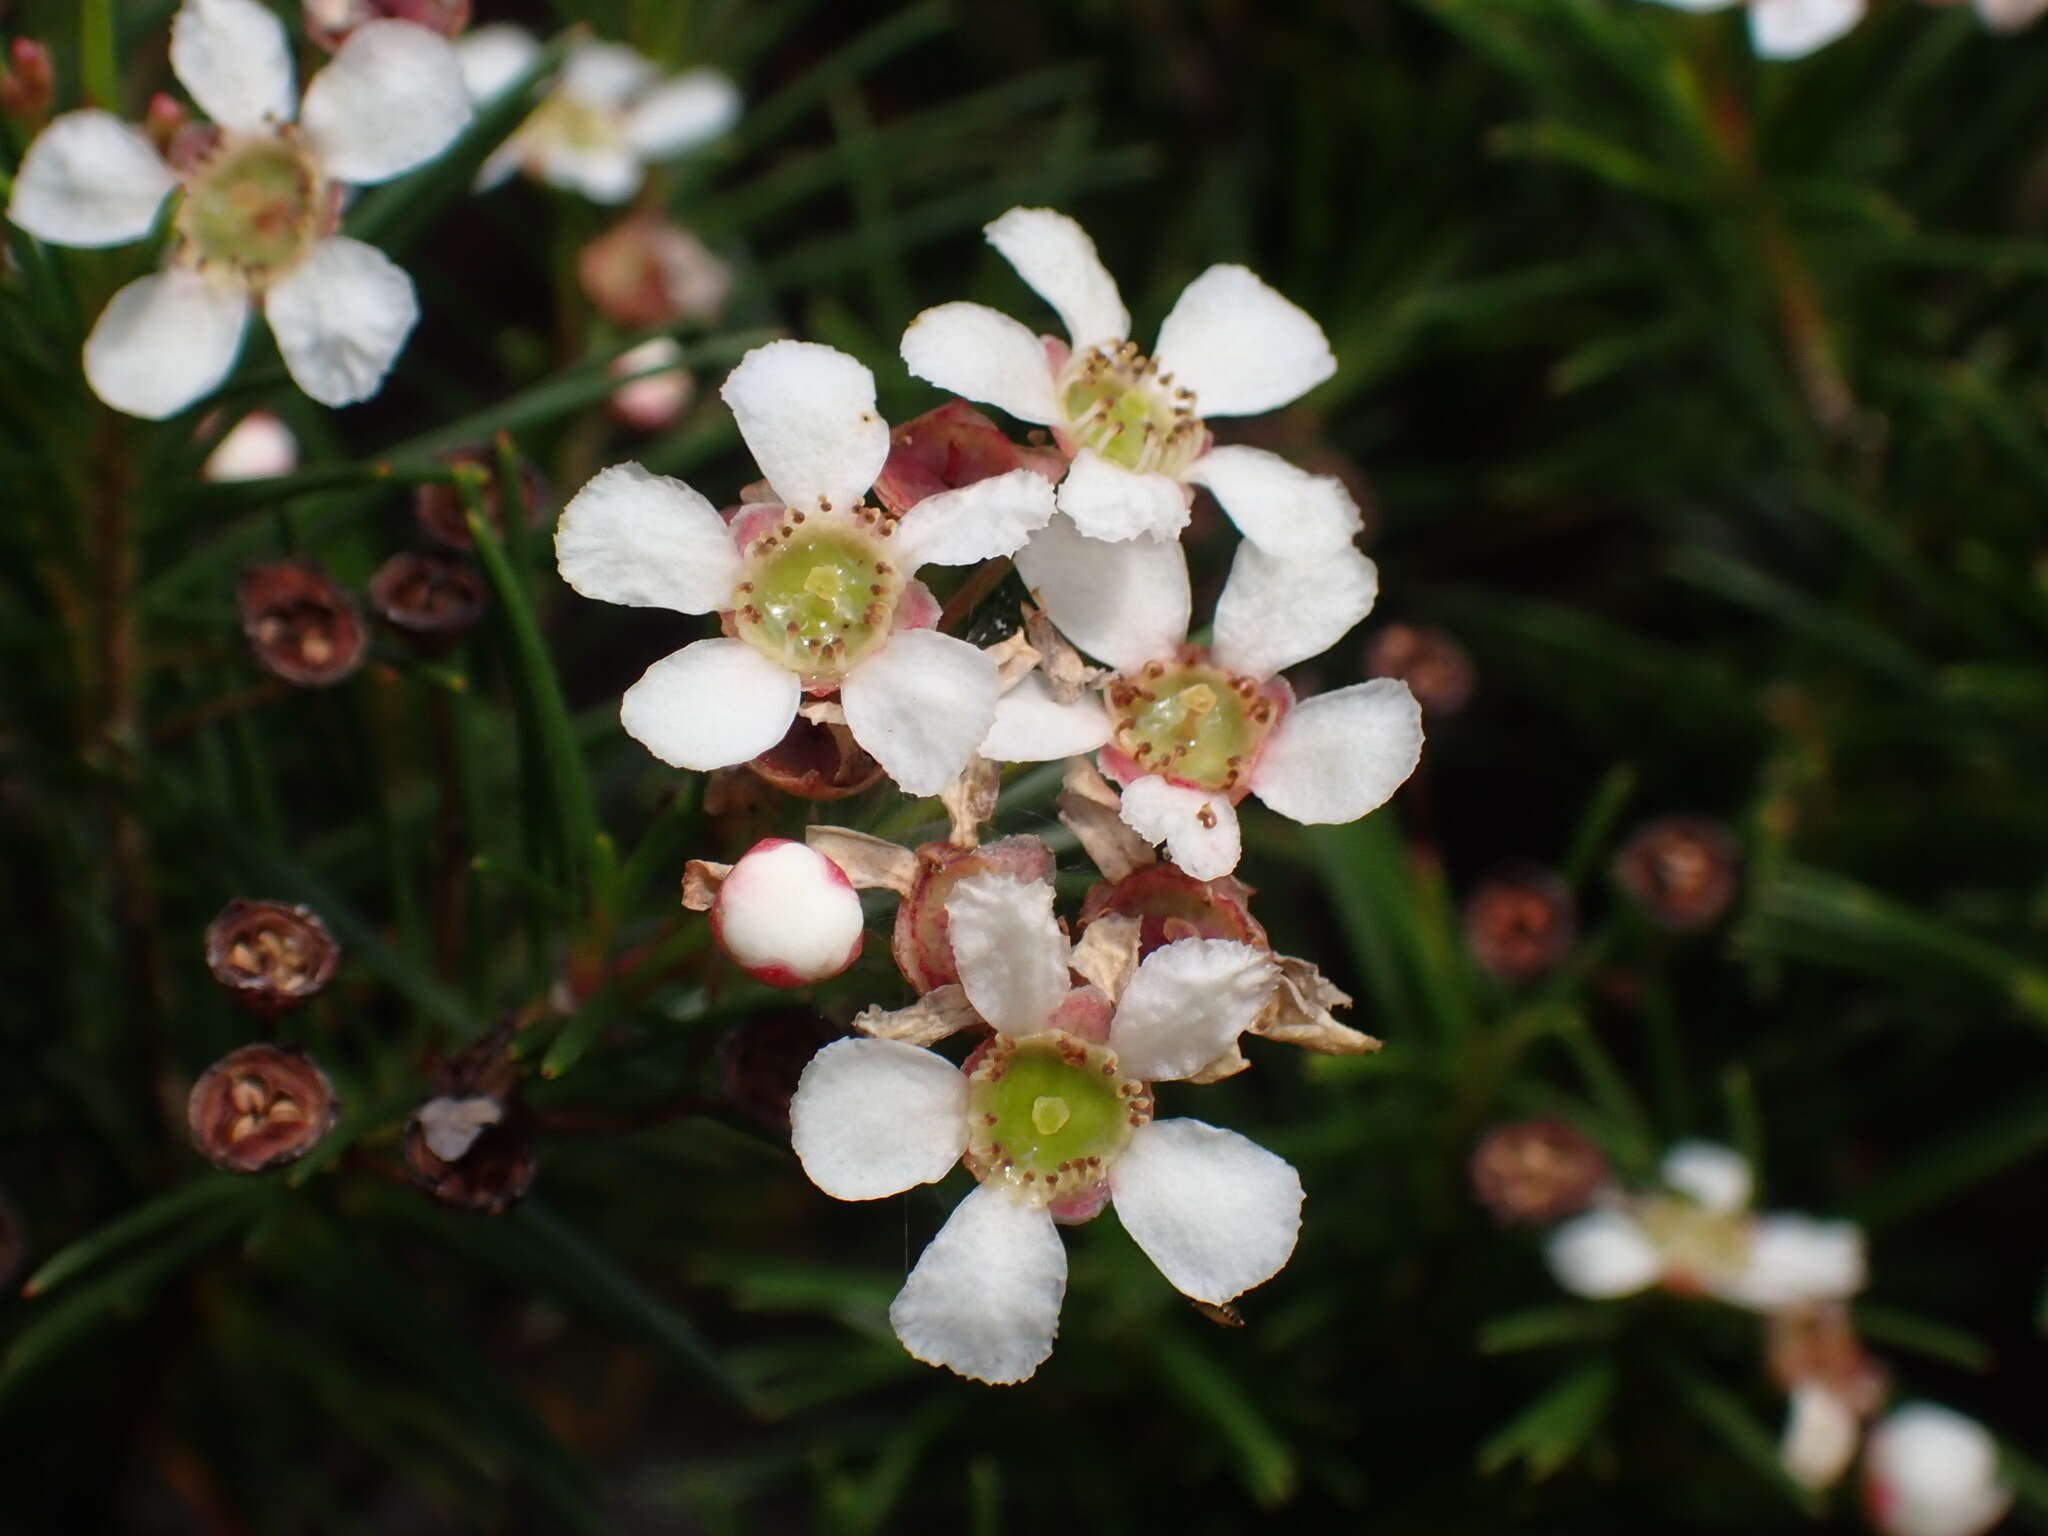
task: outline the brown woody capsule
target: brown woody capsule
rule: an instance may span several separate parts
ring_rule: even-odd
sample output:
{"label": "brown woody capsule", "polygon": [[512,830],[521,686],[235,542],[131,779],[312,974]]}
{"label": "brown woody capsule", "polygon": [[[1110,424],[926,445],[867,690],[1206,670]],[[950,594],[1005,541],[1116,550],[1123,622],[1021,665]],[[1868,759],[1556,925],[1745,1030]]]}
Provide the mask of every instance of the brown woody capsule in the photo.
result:
{"label": "brown woody capsule", "polygon": [[798,716],[779,744],[745,764],[751,772],[770,785],[789,794],[818,802],[844,799],[872,787],[883,776],[882,766],[858,746],[847,727],[836,723],[817,723]]}
{"label": "brown woody capsule", "polygon": [[463,559],[433,552],[403,551],[388,558],[371,579],[368,589],[370,604],[382,619],[428,649],[442,649],[476,626],[485,606],[485,585],[475,568]]}
{"label": "brown woody capsule", "polygon": [[243,629],[262,668],[285,681],[301,687],[329,687],[346,679],[360,667],[367,649],[367,631],[353,599],[321,569],[310,562],[285,561],[249,568],[242,577],[237,590]]}
{"label": "brown woody capsule", "polygon": [[847,1032],[806,1008],[784,1008],[757,1015],[727,1031],[719,1042],[717,1058],[722,1097],[772,1133],[789,1134],[789,1104],[804,1069],[819,1049]]}
{"label": "brown woody capsule", "polygon": [[1608,1176],[1608,1163],[1599,1148],[1569,1124],[1550,1116],[1495,1127],[1475,1146],[1469,1170],[1478,1200],[1504,1224],[1548,1224],[1584,1210]]}
{"label": "brown woody capsule", "polygon": [[231,900],[208,926],[205,936],[205,959],[216,980],[257,1013],[274,1016],[295,1007],[327,986],[338,964],[341,949],[321,919],[308,907],[264,900]]}
{"label": "brown woody capsule", "polygon": [[891,430],[889,453],[873,491],[878,502],[898,516],[925,498],[1021,468],[1032,469],[1055,481],[1064,473],[1065,463],[1055,450],[1019,447],[989,418],[964,401],[954,400]]}
{"label": "brown woody capsule", "polygon": [[302,17],[307,37],[317,48],[333,53],[355,30],[372,21],[395,20],[421,25],[451,39],[461,33],[470,21],[472,0],[302,0]]}
{"label": "brown woody capsule", "polygon": [[340,1105],[327,1075],[297,1046],[254,1044],[237,1049],[215,1063],[195,1083],[188,1100],[188,1125],[195,1147],[217,1167],[235,1173],[258,1173],[296,1160],[324,1139],[335,1125]]}
{"label": "brown woody capsule", "polygon": [[[454,484],[430,482],[415,487],[415,519],[421,534],[447,549],[465,553],[473,548],[461,494]],[[441,457],[451,466],[466,465],[486,469],[491,476],[481,491],[484,516],[502,537],[506,527],[494,450],[484,447],[468,447],[450,451]],[[546,484],[530,464],[521,461],[520,497],[527,528],[537,527],[544,518],[549,499]]]}
{"label": "brown woody capsule", "polygon": [[1721,824],[1699,817],[1669,817],[1653,821],[1638,829],[1617,853],[1612,867],[1616,880],[1658,925],[1677,931],[1695,931],[1711,925],[1721,917],[1736,895],[1742,852],[1734,836]]}
{"label": "brown woody capsule", "polygon": [[620,326],[630,330],[669,325],[686,318],[711,319],[722,310],[733,286],[733,271],[690,231],[657,215],[643,212],[633,215],[583,247],[577,261],[578,280],[594,306]]}
{"label": "brown woody capsule", "polygon": [[485,1214],[502,1214],[526,1194],[535,1180],[537,1162],[531,1117],[515,1090],[501,1094],[448,1092],[427,1101],[409,1119],[404,1145],[405,1159],[417,1186],[444,1205]]}
{"label": "brown woody capsule", "polygon": [[1468,652],[1445,630],[1396,623],[1383,627],[1373,636],[1367,648],[1366,668],[1370,676],[1404,680],[1426,714],[1447,718],[1463,709],[1476,686],[1476,672]]}
{"label": "brown woody capsule", "polygon": [[1099,882],[1087,892],[1079,917],[1082,928],[1106,913],[1136,918],[1140,923],[1140,958],[1167,944],[1190,937],[1231,940],[1270,950],[1266,933],[1249,911],[1250,889],[1229,875],[1205,882],[1197,880],[1170,863],[1140,865],[1118,882]]}
{"label": "brown woody capsule", "polygon": [[1569,891],[1558,877],[1545,870],[1527,870],[1488,879],[1475,890],[1466,904],[1465,919],[1468,944],[1476,960],[1491,973],[1509,982],[1527,982],[1556,968],[1568,956],[1577,936],[1576,908]]}

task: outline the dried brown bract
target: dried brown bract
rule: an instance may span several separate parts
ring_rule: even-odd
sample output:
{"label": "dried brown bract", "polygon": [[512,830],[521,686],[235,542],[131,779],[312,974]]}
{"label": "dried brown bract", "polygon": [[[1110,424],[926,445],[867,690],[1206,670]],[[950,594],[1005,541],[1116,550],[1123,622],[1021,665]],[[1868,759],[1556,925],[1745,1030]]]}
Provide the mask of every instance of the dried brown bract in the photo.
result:
{"label": "dried brown bract", "polygon": [[331,1082],[319,1066],[298,1047],[255,1043],[230,1052],[205,1071],[193,1086],[187,1104],[188,1127],[195,1147],[217,1167],[234,1173],[257,1173],[295,1161],[323,1140],[336,1123],[340,1106]]}

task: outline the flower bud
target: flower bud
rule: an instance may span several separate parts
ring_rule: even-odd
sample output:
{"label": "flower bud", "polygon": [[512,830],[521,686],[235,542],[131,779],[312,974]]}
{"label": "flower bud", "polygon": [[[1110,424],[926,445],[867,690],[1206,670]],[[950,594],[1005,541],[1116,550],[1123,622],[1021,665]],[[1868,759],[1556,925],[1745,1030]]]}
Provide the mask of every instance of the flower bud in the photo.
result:
{"label": "flower bud", "polygon": [[1888,1385],[1885,1369],[1865,1351],[1855,1332],[1848,1307],[1839,1301],[1819,1301],[1773,1311],[1766,1320],[1766,1356],[1769,1373],[1776,1386],[1789,1393],[1803,1384],[1822,1384],[1858,1415],[1870,1415],[1882,1404]]}
{"label": "flower bud", "polygon": [[320,687],[337,684],[356,672],[367,650],[367,632],[352,598],[314,563],[283,561],[251,568],[242,576],[237,592],[244,630],[259,665],[274,675],[297,686]]}
{"label": "flower bud", "polygon": [[[23,37],[16,39],[9,45],[5,68],[0,70],[0,111],[27,130],[39,128],[49,115],[54,101],[54,73],[50,53],[42,42]],[[113,109],[114,103],[98,103],[102,108]]]}
{"label": "flower bud", "polygon": [[800,987],[841,974],[860,955],[864,922],[857,893],[838,865],[805,844],[773,837],[756,843],[726,874],[709,911],[715,941],[753,978],[777,987]]}
{"label": "flower bud", "polygon": [[1865,1446],[1863,1498],[1872,1525],[1886,1536],[1980,1536],[2002,1519],[2012,1504],[2013,1490],[1999,1476],[1997,1445],[1981,1424],[1951,1410],[1921,1401],[1902,1405],[1871,1430]]}
{"label": "flower bud", "polygon": [[337,50],[355,30],[372,21],[393,20],[415,23],[450,38],[459,35],[470,22],[471,0],[302,0],[301,10],[305,33],[314,46],[331,53]]}
{"label": "flower bud", "polygon": [[1735,897],[1741,861],[1741,848],[1727,828],[1703,817],[1669,817],[1653,821],[1638,829],[1617,853],[1612,867],[1616,880],[1659,926],[1676,931],[1696,931],[1710,926],[1721,917]]}
{"label": "flower bud", "polygon": [[280,419],[267,411],[250,411],[218,440],[202,466],[200,478],[214,483],[275,477],[290,473],[300,462],[296,437]]}
{"label": "flower bud", "polygon": [[142,131],[159,153],[169,159],[180,133],[190,120],[184,105],[173,95],[160,91],[153,94],[146,107],[142,124]]}
{"label": "flower bud", "polygon": [[920,870],[910,891],[899,904],[892,933],[892,954],[907,982],[921,994],[959,980],[950,940],[946,905],[959,881],[975,874],[1004,873],[1026,883],[1052,880],[1056,869],[1053,854],[1039,838],[1019,834],[968,850],[949,843],[928,843],[916,850]]}
{"label": "flower bud", "polygon": [[[670,337],[655,337],[623,353],[608,366],[608,373],[623,380],[636,373],[646,375],[621,384],[608,398],[608,410],[616,422],[631,430],[651,434],[665,430],[680,419],[695,393],[695,380],[680,364],[683,349]],[[663,372],[647,374],[651,368],[664,368]]]}
{"label": "flower bud", "polygon": [[235,899],[229,902],[209,925],[205,935],[205,958],[214,978],[253,1011],[272,1017],[295,1007],[327,986],[339,962],[340,948],[323,922],[311,908],[272,901]]}
{"label": "flower bud", "polygon": [[509,1089],[502,1093],[446,1092],[425,1102],[409,1117],[403,1151],[416,1185],[438,1201],[455,1208],[493,1215],[506,1211],[529,1191],[538,1169],[531,1118],[516,1091]]}
{"label": "flower bud", "polygon": [[187,1105],[188,1127],[195,1147],[222,1171],[254,1174],[297,1160],[325,1138],[337,1121],[340,1104],[324,1071],[298,1047],[254,1043],[231,1052],[208,1069],[193,1086]]}
{"label": "flower bud", "polygon": [[1503,1224],[1549,1224],[1584,1210],[1608,1177],[1608,1163],[1602,1151],[1586,1136],[1556,1117],[1543,1117],[1495,1127],[1478,1142],[1470,1160],[1470,1173],[1478,1200]]}
{"label": "flower bud", "polygon": [[1113,914],[1140,920],[1140,959],[1164,945],[1185,938],[1227,939],[1270,950],[1269,938],[1249,910],[1250,889],[1231,876],[1200,882],[1168,862],[1139,865],[1118,882],[1099,882],[1088,891],[1079,916],[1083,930],[1098,917]]}
{"label": "flower bud", "polygon": [[817,801],[840,800],[862,792],[877,783],[884,773],[879,763],[858,746],[847,726],[836,722],[816,722],[799,715],[778,745],[745,764],[753,774],[775,788],[797,797]]}
{"label": "flower bud", "polygon": [[1019,448],[991,419],[964,401],[955,399],[891,430],[889,454],[873,492],[886,509],[899,515],[927,497],[1018,469],[1032,469],[1053,481],[1065,474],[1065,462],[1055,449]]}
{"label": "flower bud", "polygon": [[786,1136],[790,1129],[789,1106],[803,1071],[818,1050],[847,1033],[812,1010],[792,1006],[755,1015],[728,1030],[720,1040],[717,1057],[720,1086],[725,1099],[768,1130]]}
{"label": "flower bud", "polygon": [[1449,718],[1464,708],[1476,684],[1476,672],[1468,652],[1444,630],[1396,623],[1385,626],[1373,636],[1367,648],[1366,669],[1370,676],[1404,680],[1426,714]]}
{"label": "flower bud", "polygon": [[1576,912],[1571,894],[1559,878],[1546,870],[1532,869],[1488,879],[1475,890],[1467,903],[1465,917],[1468,944],[1476,960],[1488,971],[1511,984],[1529,981],[1556,968],[1568,956],[1577,936]]}
{"label": "flower bud", "polygon": [[734,281],[730,266],[713,254],[692,232],[649,212],[632,216],[583,247],[577,262],[579,281],[595,308],[628,331],[671,324],[686,318],[710,319],[723,309]]}
{"label": "flower bud", "polygon": [[403,551],[388,558],[371,579],[368,589],[370,604],[380,617],[426,649],[441,649],[475,627],[482,615],[486,599],[484,583],[475,568],[464,560],[434,552]]}
{"label": "flower bud", "polygon": [[[473,548],[461,494],[453,483],[429,482],[415,487],[415,519],[420,532],[434,543],[465,554]],[[485,468],[491,476],[482,489],[482,510],[488,522],[502,537],[506,526],[495,452],[484,447],[465,447],[441,455],[450,466],[471,466]],[[531,465],[522,459],[520,467],[520,498],[527,528],[538,527],[544,518],[549,498],[545,482]]]}

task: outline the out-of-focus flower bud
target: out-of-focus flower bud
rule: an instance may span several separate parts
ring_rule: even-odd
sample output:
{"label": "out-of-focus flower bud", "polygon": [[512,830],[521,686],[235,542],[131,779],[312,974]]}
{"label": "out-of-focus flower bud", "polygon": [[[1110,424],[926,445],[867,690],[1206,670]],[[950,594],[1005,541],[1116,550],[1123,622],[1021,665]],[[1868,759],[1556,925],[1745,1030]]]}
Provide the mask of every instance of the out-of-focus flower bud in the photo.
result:
{"label": "out-of-focus flower bud", "polygon": [[475,568],[464,560],[434,552],[402,551],[388,558],[371,578],[368,589],[370,604],[380,617],[426,649],[442,649],[474,628],[482,616],[486,599],[484,583]]}
{"label": "out-of-focus flower bud", "polygon": [[1550,1224],[1584,1210],[1609,1177],[1606,1155],[1588,1138],[1560,1118],[1544,1117],[1495,1127],[1479,1141],[1470,1160],[1470,1174],[1479,1201],[1503,1224]]}
{"label": "out-of-focus flower bud", "polygon": [[1164,945],[1186,938],[1227,939],[1270,950],[1267,934],[1249,911],[1250,890],[1231,875],[1200,882],[1168,862],[1139,865],[1118,882],[1099,882],[1088,891],[1079,915],[1083,930],[1098,917],[1114,914],[1139,920],[1140,960]]}
{"label": "out-of-focus flower bud", "polygon": [[235,1173],[257,1173],[294,1161],[316,1146],[334,1127],[340,1106],[331,1083],[319,1066],[298,1047],[254,1043],[231,1052],[205,1071],[192,1088],[187,1108],[189,1130],[196,1148],[218,1168]]}
{"label": "out-of-focus flower bud", "polygon": [[310,562],[284,561],[249,568],[239,582],[238,596],[243,628],[259,664],[272,674],[296,686],[321,687],[339,683],[358,670],[367,649],[367,632],[355,603],[323,570]]}
{"label": "out-of-focus flower bud", "polygon": [[432,1098],[418,1108],[408,1122],[404,1145],[404,1157],[417,1185],[436,1200],[451,1207],[486,1214],[502,1214],[529,1191],[538,1170],[531,1118],[515,1089],[509,1087],[498,1093],[451,1091]]}
{"label": "out-of-focus flower bud", "polygon": [[211,156],[224,140],[222,130],[213,123],[188,121],[180,122],[170,128],[168,142],[164,149],[165,158],[172,168],[181,172],[192,171]]}
{"label": "out-of-focus flower bud", "polygon": [[320,917],[308,907],[265,900],[231,900],[208,926],[205,936],[205,956],[212,975],[244,1004],[262,1015],[275,1016],[296,1007],[328,985],[337,967],[341,949]]}
{"label": "out-of-focus flower bud", "polygon": [[1444,718],[1457,714],[1468,702],[1476,684],[1476,671],[1468,653],[1451,635],[1441,629],[1394,623],[1381,628],[1368,643],[1365,668],[1370,676],[1404,680],[1426,714]]}
{"label": "out-of-focus flower bud", "polygon": [[1677,931],[1695,931],[1712,925],[1723,915],[1735,896],[1741,864],[1741,847],[1723,825],[1699,817],[1668,817],[1647,823],[1631,836],[1614,858],[1613,871],[1618,882],[1658,925]]}
{"label": "out-of-focus flower bud", "polygon": [[857,893],[841,868],[810,846],[786,839],[770,838],[756,843],[724,876],[709,909],[714,937],[721,948],[753,978],[777,987],[800,987],[841,974],[858,957],[862,946],[864,921]]}
{"label": "out-of-focus flower bud", "polygon": [[[461,494],[452,483],[424,483],[415,489],[415,518],[420,532],[433,542],[461,553],[473,549]],[[502,537],[507,525],[499,487],[496,454],[488,448],[471,447],[454,450],[441,456],[450,466],[466,465],[484,468],[492,476],[481,493],[484,516]],[[546,484],[530,463],[521,462],[520,495],[527,528],[538,527],[544,517],[549,498]]]}
{"label": "out-of-focus flower bud", "polygon": [[754,1016],[726,1031],[718,1047],[719,1079],[724,1098],[766,1129],[784,1135],[790,1131],[789,1104],[804,1068],[819,1049],[847,1032],[816,1013],[802,1008],[781,1008]]}
{"label": "out-of-focus flower bud", "polygon": [[297,438],[281,420],[267,411],[251,411],[228,430],[214,446],[201,468],[201,478],[212,483],[276,477],[290,473],[300,462]]}
{"label": "out-of-focus flower bud", "polygon": [[959,980],[950,940],[947,904],[959,880],[981,873],[1004,873],[1026,883],[1052,880],[1056,869],[1053,854],[1039,838],[1019,834],[968,850],[949,843],[928,843],[916,850],[919,868],[915,883],[899,905],[892,933],[892,954],[906,980],[921,994]]}
{"label": "out-of-focus flower bud", "polygon": [[470,22],[471,0],[302,0],[301,11],[306,35],[315,46],[330,53],[338,49],[356,29],[374,20],[397,20],[419,25],[451,38],[459,35]]}
{"label": "out-of-focus flower bud", "polygon": [[1472,954],[1485,969],[1504,980],[1515,983],[1526,982],[1555,969],[1569,954],[1577,936],[1576,907],[1565,884],[1551,872],[1531,869],[1494,877],[1479,885],[1467,902],[1465,915],[1467,938]]}
{"label": "out-of-focus flower bud", "polygon": [[[4,70],[0,68],[0,111],[26,129],[38,129],[49,116],[54,100],[54,74],[51,57],[46,45],[26,37],[15,39],[9,46]],[[115,103],[97,103],[110,111]]]}
{"label": "out-of-focus flower bud", "polygon": [[2001,1520],[2012,1505],[2013,1491],[1999,1475],[1997,1444],[1981,1424],[1944,1407],[1914,1401],[1895,1410],[1870,1431],[1865,1448],[1863,1492],[1866,1510],[1874,1527],[1886,1536],[1980,1536]]}
{"label": "out-of-focus flower bud", "polygon": [[[613,418],[628,429],[651,434],[665,430],[679,420],[695,394],[695,378],[681,366],[682,348],[670,337],[657,337],[630,349],[613,360],[607,371],[614,377],[628,380],[611,393],[607,406]],[[647,369],[662,368],[663,372],[647,374]]]}
{"label": "out-of-focus flower bud", "polygon": [[142,126],[145,135],[160,154],[169,159],[179,135],[190,120],[185,107],[177,98],[166,92],[159,91],[153,94],[145,110]]}
{"label": "out-of-focus flower bud", "polygon": [[844,799],[872,787],[883,776],[881,765],[857,745],[846,725],[834,722],[815,722],[799,715],[778,745],[745,764],[753,774],[783,792],[816,802]]}
{"label": "out-of-focus flower bud", "polygon": [[1767,1366],[1774,1383],[1789,1393],[1802,1383],[1822,1383],[1857,1413],[1868,1416],[1881,1406],[1889,1384],[1884,1368],[1866,1352],[1855,1332],[1848,1306],[1838,1301],[1819,1301],[1773,1311],[1766,1323]]}
{"label": "out-of-focus flower bud", "polygon": [[1065,459],[1054,449],[1021,447],[1011,441],[993,421],[966,402],[957,399],[892,429],[889,453],[873,493],[886,509],[899,515],[927,497],[1022,468],[1033,470],[1054,481],[1065,473]]}
{"label": "out-of-focus flower bud", "polygon": [[691,232],[652,213],[639,213],[627,219],[585,246],[578,256],[578,274],[583,289],[595,307],[622,328],[636,330],[689,318],[711,319],[723,309],[734,282],[730,266],[716,256]]}

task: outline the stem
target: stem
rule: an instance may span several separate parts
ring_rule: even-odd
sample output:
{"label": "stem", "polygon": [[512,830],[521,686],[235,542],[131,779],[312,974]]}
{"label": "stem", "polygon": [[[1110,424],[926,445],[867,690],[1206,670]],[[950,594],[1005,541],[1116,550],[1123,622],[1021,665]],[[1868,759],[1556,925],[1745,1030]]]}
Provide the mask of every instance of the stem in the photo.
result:
{"label": "stem", "polygon": [[119,79],[112,0],[81,0],[79,15],[80,67],[82,90],[89,104],[111,112],[119,111]]}
{"label": "stem", "polygon": [[941,631],[950,632],[972,612],[974,608],[1000,584],[1010,571],[1012,562],[1009,556],[999,556],[983,562],[944,605],[937,627]]}

